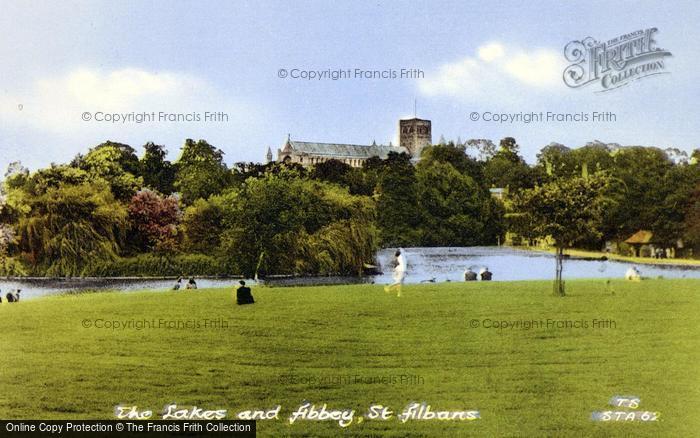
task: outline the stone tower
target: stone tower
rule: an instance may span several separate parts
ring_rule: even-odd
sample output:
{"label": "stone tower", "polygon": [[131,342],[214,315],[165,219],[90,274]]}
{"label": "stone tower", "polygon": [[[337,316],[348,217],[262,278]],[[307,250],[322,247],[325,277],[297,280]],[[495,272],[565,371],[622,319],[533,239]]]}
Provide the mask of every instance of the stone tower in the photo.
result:
{"label": "stone tower", "polygon": [[267,163],[269,163],[273,161],[273,156],[272,151],[270,147],[268,147],[267,153],[266,155]]}
{"label": "stone tower", "polygon": [[423,148],[432,144],[431,121],[415,118],[411,119],[403,119],[399,121],[399,146],[406,148],[413,158],[419,158]]}

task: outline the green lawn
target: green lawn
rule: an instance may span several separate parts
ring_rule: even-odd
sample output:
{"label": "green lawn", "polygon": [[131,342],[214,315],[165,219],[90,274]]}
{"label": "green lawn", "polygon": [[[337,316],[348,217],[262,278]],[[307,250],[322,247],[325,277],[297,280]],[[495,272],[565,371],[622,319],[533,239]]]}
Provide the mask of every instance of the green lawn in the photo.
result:
{"label": "green lawn", "polygon": [[[294,288],[254,288],[255,306],[234,306],[231,290],[216,289],[180,292],[106,293],[59,296],[0,305],[0,418],[74,419],[113,418],[115,404],[131,404],[158,411],[168,402],[213,409],[228,408],[229,416],[246,409],[282,406],[281,420],[258,422],[259,436],[301,435],[398,436],[690,436],[700,431],[700,348],[700,280],[654,280],[639,282],[569,281],[567,298],[552,297],[551,282],[454,283],[406,286],[402,299],[384,293],[379,285]],[[382,403],[399,412],[411,401],[431,403],[433,410],[479,410],[482,418],[475,421],[363,421],[342,431],[336,423],[297,422],[290,426],[286,419],[304,399],[333,408],[354,408],[356,421],[372,403]],[[594,423],[589,418],[593,411],[617,410],[607,404],[613,395],[636,395],[642,399],[638,409],[661,413],[657,423]],[[115,330],[83,327],[83,319],[93,324],[97,320],[226,320],[227,328]],[[546,320],[587,322],[589,328],[484,329],[489,320]],[[592,328],[593,319],[615,321],[616,328]]]}

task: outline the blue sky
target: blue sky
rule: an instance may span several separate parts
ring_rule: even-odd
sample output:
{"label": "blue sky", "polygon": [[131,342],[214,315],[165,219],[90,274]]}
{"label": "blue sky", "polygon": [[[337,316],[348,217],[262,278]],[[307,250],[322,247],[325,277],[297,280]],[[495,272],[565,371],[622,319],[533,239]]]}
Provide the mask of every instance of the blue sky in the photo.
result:
{"label": "blue sky", "polygon": [[[280,148],[288,132],[298,140],[368,144],[395,141],[398,118],[412,116],[416,98],[419,117],[432,119],[434,142],[442,135],[449,139],[516,137],[530,163],[539,149],[553,140],[575,148],[595,139],[607,142],[675,147],[689,151],[700,146],[698,69],[700,6],[695,2],[491,2],[325,2],[317,1],[155,2],[27,2],[0,0],[0,165],[19,160],[32,169],[54,162],[64,162],[107,139],[124,142],[138,149],[148,140],[167,146],[174,161],[185,138],[203,138],[225,151],[226,162],[261,161],[268,146]],[[568,89],[560,78],[566,63],[562,51],[567,42],[591,36],[602,41],[650,26],[658,28],[656,44],[674,54],[665,60],[669,74],[649,77],[608,93],[596,93],[591,89]],[[469,120],[470,113],[487,111],[512,113],[548,111],[566,113],[609,111],[616,113],[615,123],[497,123]],[[375,70],[414,68],[424,70],[424,79],[362,79],[310,81],[277,77],[281,68],[292,70],[360,69]],[[225,112],[229,122],[190,122],[112,123],[81,120],[83,112],[125,113],[155,112],[177,113]]]}

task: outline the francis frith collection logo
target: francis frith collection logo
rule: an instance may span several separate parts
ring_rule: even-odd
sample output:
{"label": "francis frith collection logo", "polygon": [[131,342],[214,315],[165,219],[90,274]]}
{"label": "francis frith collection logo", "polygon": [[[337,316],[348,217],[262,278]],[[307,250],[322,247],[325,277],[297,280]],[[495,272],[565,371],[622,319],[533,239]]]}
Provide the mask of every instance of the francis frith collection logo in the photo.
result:
{"label": "francis frith collection logo", "polygon": [[659,47],[655,39],[657,28],[651,28],[643,30],[638,30],[606,41],[600,42],[591,37],[587,37],[581,40],[572,41],[565,46],[564,53],[569,64],[563,72],[563,80],[568,87],[577,88],[593,84],[599,87],[598,92],[604,92],[624,86],[633,81],[655,75],[669,73],[666,68],[665,57],[671,56],[671,52]]}

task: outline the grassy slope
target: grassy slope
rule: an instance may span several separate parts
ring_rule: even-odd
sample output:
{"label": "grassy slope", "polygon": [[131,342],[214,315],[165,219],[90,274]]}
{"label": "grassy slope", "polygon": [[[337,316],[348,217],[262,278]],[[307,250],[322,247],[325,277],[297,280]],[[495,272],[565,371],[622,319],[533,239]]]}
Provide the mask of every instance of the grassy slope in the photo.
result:
{"label": "grassy slope", "polygon": [[[349,427],[348,434],[395,434],[521,436],[611,434],[645,436],[689,436],[700,428],[699,351],[700,280],[657,280],[638,283],[613,282],[613,295],[602,281],[570,281],[568,298],[552,298],[550,282],[535,282],[410,285],[401,299],[383,293],[378,285],[253,290],[258,304],[240,307],[233,305],[231,291],[220,290],[156,293],[109,293],[45,298],[0,307],[0,418],[113,418],[113,406],[122,402],[156,410],[168,402],[211,408],[228,408],[231,415],[241,410],[281,405],[284,419],[305,399],[335,407],[353,407],[360,416],[372,402],[381,402],[399,411],[410,401],[428,401],[436,409],[480,409],[483,420],[468,422],[367,422]],[[81,323],[86,319],[226,319],[229,329],[137,330],[83,329]],[[617,329],[501,330],[470,327],[470,319],[615,319]],[[640,410],[661,411],[661,422],[653,424],[594,424],[588,419],[592,411],[608,410],[607,399],[616,394],[641,396]],[[337,424],[273,421],[258,424],[261,436],[304,433],[333,436],[339,433]],[[284,383],[291,374],[295,379],[392,376],[406,374],[420,375],[424,383],[412,385],[372,383]]]}

